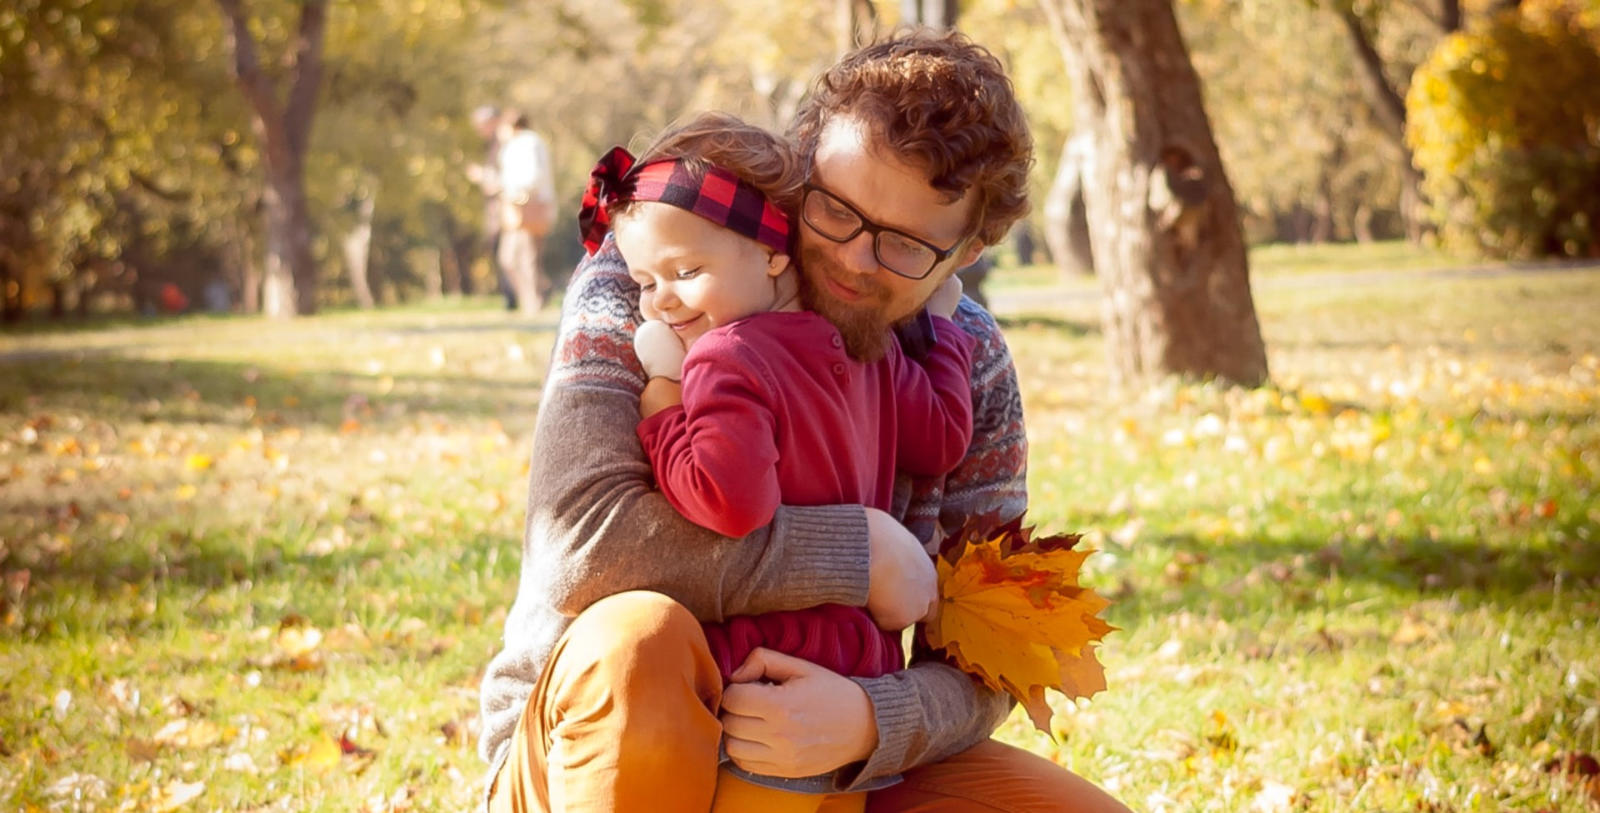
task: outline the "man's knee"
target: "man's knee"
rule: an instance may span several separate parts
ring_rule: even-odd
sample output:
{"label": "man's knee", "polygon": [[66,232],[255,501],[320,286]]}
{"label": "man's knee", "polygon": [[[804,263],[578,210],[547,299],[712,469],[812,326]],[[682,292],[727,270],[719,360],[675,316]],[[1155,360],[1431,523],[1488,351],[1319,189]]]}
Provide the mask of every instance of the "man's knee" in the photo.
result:
{"label": "man's knee", "polygon": [[632,676],[647,677],[653,672],[696,667],[699,657],[710,657],[704,635],[699,623],[684,606],[663,594],[646,591],[631,591],[614,595],[596,602],[577,616],[566,632],[560,660],[574,660],[603,668],[615,678],[625,680]]}

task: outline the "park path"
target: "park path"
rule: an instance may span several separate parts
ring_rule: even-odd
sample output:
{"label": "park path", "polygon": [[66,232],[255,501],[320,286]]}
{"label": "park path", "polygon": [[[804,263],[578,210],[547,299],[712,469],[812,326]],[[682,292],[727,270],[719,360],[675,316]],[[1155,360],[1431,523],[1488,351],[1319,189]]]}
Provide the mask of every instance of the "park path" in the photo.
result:
{"label": "park path", "polygon": [[[1503,278],[1532,273],[1600,271],[1600,261],[1582,260],[1490,264],[1452,268],[1418,269],[1370,269],[1351,271],[1290,273],[1256,276],[1251,279],[1252,291],[1355,287],[1387,284],[1407,280],[1450,280]],[[998,313],[1034,310],[1056,304],[1095,302],[1102,292],[1090,277],[1080,283],[1044,288],[996,290],[987,293],[991,309]]]}
{"label": "park path", "polygon": [[[1600,260],[1483,265],[1441,269],[1373,269],[1352,271],[1292,273],[1258,276],[1252,280],[1253,290],[1340,288],[1386,284],[1404,280],[1432,279],[1445,280],[1501,278],[1531,273],[1600,271]],[[463,333],[513,330],[530,333],[554,332],[560,313],[550,309],[529,322],[499,322],[491,324],[461,324],[334,327],[300,334],[301,338],[317,338],[336,343],[357,336]],[[1095,302],[1102,294],[1091,278],[1052,287],[988,291],[991,310],[1001,314],[1033,311],[1058,305]],[[122,354],[126,351],[171,346],[172,342],[164,335],[162,340],[148,343],[135,341],[113,346],[81,347],[26,347],[0,350],[0,365],[36,363]],[[258,342],[258,338],[250,337],[239,342]],[[7,343],[0,333],[0,347]]]}

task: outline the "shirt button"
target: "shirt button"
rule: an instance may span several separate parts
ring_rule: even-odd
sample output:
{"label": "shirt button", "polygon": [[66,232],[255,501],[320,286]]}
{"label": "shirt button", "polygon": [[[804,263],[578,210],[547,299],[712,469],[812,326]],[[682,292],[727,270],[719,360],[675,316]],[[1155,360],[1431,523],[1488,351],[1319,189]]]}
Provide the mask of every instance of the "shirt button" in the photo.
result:
{"label": "shirt button", "polygon": [[831,344],[836,348],[841,348],[843,343],[841,335],[836,334],[831,337]]}
{"label": "shirt button", "polygon": [[844,363],[835,363],[832,367],[833,374],[837,376],[843,376],[846,371]]}

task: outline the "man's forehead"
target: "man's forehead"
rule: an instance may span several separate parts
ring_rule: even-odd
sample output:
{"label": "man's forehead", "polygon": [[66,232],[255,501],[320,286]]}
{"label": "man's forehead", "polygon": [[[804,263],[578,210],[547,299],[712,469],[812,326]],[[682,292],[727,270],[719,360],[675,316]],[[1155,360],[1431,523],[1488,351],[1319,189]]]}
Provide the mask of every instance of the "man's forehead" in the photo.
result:
{"label": "man's forehead", "polygon": [[812,181],[838,195],[880,224],[940,243],[957,236],[965,229],[970,197],[965,194],[954,198],[930,184],[927,170],[914,160],[895,152],[870,125],[857,116],[842,115],[833,117],[820,131],[811,168]]}

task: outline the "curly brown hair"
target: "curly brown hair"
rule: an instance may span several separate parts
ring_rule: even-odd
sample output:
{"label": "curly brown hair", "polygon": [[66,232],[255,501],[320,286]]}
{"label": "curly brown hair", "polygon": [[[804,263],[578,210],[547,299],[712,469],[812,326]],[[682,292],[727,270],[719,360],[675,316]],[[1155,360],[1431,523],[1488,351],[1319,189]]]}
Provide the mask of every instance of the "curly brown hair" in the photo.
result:
{"label": "curly brown hair", "polygon": [[[702,179],[706,166],[722,167],[752,185],[780,209],[791,216],[798,208],[805,174],[804,166],[792,144],[782,137],[723,112],[702,112],[663,131],[639,156],[637,166],[664,159],[680,159],[696,180]],[[622,204],[613,215],[625,215],[630,205]]]}
{"label": "curly brown hair", "polygon": [[1033,159],[1032,139],[1023,112],[1000,62],[991,52],[957,32],[939,32],[925,28],[908,28],[847,55],[817,79],[791,125],[791,135],[809,167],[822,131],[833,118],[846,115],[863,123],[881,144],[929,173],[931,186],[956,198],[971,190],[976,193],[971,224],[981,242],[992,245],[1003,238],[1008,228],[1028,211],[1027,178]]}

